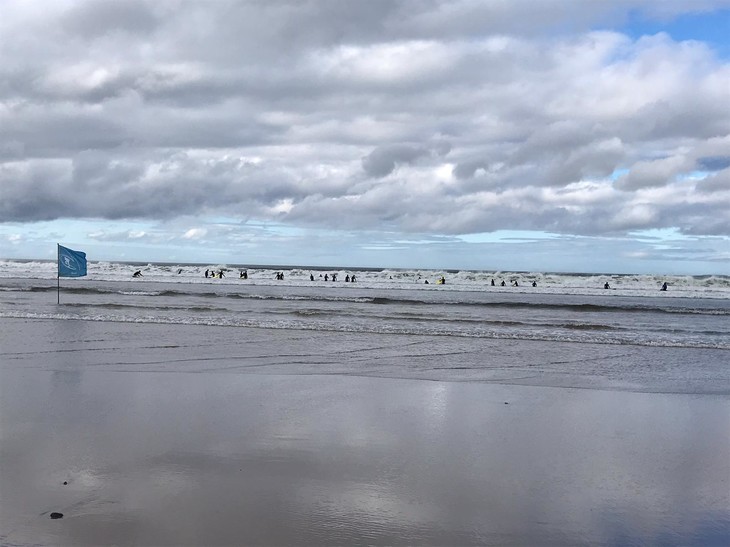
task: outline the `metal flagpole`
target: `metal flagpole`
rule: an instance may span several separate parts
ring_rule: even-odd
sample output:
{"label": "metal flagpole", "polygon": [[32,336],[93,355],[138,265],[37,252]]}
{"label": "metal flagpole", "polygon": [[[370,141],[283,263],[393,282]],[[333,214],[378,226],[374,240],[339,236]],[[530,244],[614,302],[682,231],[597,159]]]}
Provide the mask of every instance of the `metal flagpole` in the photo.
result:
{"label": "metal flagpole", "polygon": [[57,244],[57,304],[60,304],[60,246],[61,245]]}

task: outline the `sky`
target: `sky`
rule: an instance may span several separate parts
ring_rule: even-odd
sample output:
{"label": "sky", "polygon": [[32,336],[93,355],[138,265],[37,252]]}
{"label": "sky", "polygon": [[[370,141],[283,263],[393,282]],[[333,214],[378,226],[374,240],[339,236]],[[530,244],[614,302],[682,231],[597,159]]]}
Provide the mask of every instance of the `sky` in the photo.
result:
{"label": "sky", "polygon": [[0,258],[53,259],[57,242],[86,252],[90,260],[535,271],[730,275],[730,0],[367,0],[198,2],[177,0],[71,1],[2,0],[0,23]]}

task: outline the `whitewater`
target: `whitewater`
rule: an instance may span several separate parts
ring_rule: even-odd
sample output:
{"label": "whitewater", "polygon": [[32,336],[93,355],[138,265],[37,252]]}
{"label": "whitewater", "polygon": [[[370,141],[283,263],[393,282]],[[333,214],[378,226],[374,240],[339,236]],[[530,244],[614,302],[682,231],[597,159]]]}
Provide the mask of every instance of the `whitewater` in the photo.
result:
{"label": "whitewater", "polygon": [[[216,284],[241,285],[240,271],[248,274],[247,285],[310,286],[310,275],[314,275],[315,281],[322,282],[326,273],[331,280],[332,273],[337,274],[337,283],[343,283],[346,276],[355,274],[357,287],[376,289],[398,289],[435,291],[503,291],[509,293],[522,292],[526,293],[603,295],[606,282],[616,294],[631,296],[659,296],[663,298],[707,298],[730,299],[730,275],[691,275],[589,274],[455,270],[299,267],[295,266],[260,266],[213,264],[162,264],[131,262],[89,262],[87,279],[97,281],[128,281],[138,269],[146,282],[184,283],[210,283],[214,278],[205,278],[204,272],[225,272],[222,279],[215,278]],[[55,279],[57,274],[56,261],[0,260],[0,278]],[[670,289],[660,296],[657,292],[665,281]],[[446,278],[446,285],[434,286],[442,275]],[[278,272],[284,273],[284,280],[275,279]],[[505,288],[500,286],[502,279],[506,284]],[[494,279],[496,286],[489,285]]]}
{"label": "whitewater", "polygon": [[[60,278],[60,305],[57,304],[56,262],[0,260],[0,317],[27,319],[76,320],[106,322],[198,325],[307,331],[413,335],[421,337],[449,337],[683,348],[730,349],[730,278],[726,276],[685,276],[531,273],[472,271],[319,268],[297,267],[90,262],[86,278]],[[222,271],[225,276],[212,278],[212,273]],[[669,290],[659,291],[665,281]],[[436,283],[443,275],[446,284]],[[344,281],[354,275],[356,282]],[[138,270],[142,277],[131,277]]]}

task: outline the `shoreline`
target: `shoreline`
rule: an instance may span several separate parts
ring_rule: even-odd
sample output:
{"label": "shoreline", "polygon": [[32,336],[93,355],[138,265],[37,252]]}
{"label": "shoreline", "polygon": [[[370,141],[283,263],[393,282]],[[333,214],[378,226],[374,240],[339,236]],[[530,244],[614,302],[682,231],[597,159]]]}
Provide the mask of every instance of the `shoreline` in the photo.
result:
{"label": "shoreline", "polygon": [[[33,359],[35,353],[45,356],[43,368],[52,372],[71,369],[146,372],[181,372],[241,375],[276,374],[295,376],[353,376],[357,377],[580,389],[642,393],[730,396],[730,367],[723,367],[728,349],[592,343],[535,339],[482,338],[306,329],[126,321],[89,321],[84,319],[26,318],[0,317],[2,347],[6,362]],[[75,340],[80,336],[98,338],[92,352]],[[68,352],[85,355],[82,361],[69,363],[66,358]],[[282,343],[290,350],[279,353],[272,352],[272,348]],[[362,367],[362,359],[373,358],[370,366]],[[460,364],[448,364],[456,355]],[[484,357],[498,354],[498,361]],[[36,347],[35,352],[24,352],[28,347]],[[384,355],[381,347],[390,348]],[[35,334],[30,340],[29,329]]]}

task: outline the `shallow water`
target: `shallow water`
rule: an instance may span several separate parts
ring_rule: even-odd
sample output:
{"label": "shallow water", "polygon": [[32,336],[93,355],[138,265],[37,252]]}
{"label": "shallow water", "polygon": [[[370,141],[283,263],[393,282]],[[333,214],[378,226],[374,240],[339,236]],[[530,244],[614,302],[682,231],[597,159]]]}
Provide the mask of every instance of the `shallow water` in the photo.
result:
{"label": "shallow water", "polygon": [[366,287],[356,284],[246,284],[192,283],[142,280],[126,281],[63,279],[61,295],[57,297],[56,283],[52,280],[5,278],[0,285],[0,317],[67,319],[94,321],[136,322],[352,332],[502,339],[560,341],[582,343],[730,349],[730,298],[666,297],[661,292],[649,297],[616,293],[580,294],[478,290],[424,289],[388,286]]}

